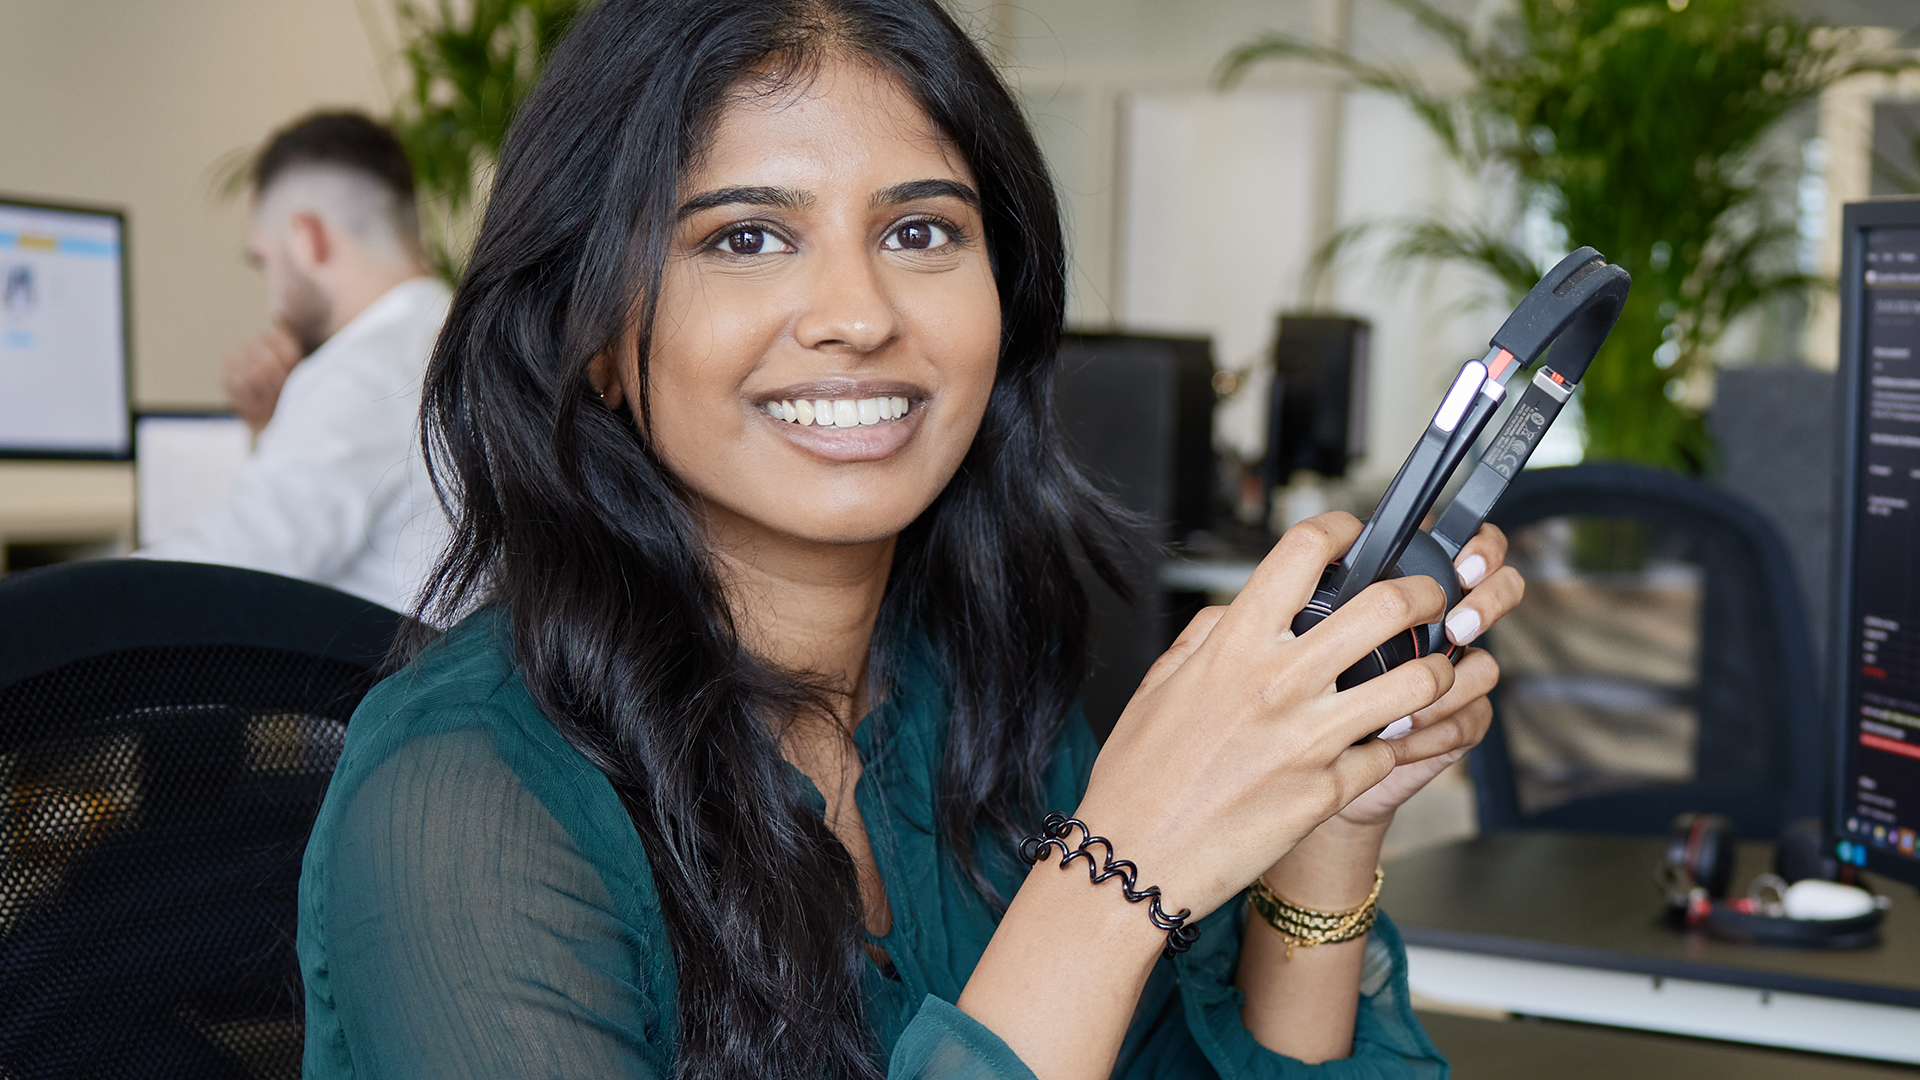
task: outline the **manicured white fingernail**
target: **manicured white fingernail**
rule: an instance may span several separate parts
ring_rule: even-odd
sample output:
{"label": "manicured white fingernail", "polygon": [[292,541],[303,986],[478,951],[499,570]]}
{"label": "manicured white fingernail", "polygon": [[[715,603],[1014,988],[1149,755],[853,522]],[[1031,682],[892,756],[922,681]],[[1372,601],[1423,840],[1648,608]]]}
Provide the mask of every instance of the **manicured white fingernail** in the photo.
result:
{"label": "manicured white fingernail", "polygon": [[1381,730],[1378,737],[1382,739],[1398,739],[1410,733],[1412,729],[1411,716],[1398,719]]}
{"label": "manicured white fingernail", "polygon": [[1478,634],[1481,628],[1481,618],[1475,609],[1462,605],[1449,615],[1445,623],[1448,638],[1456,645],[1464,646],[1470,643]]}
{"label": "manicured white fingernail", "polygon": [[1476,586],[1485,576],[1487,572],[1487,562],[1481,555],[1475,554],[1468,557],[1458,565],[1457,571],[1463,585],[1469,588]]}

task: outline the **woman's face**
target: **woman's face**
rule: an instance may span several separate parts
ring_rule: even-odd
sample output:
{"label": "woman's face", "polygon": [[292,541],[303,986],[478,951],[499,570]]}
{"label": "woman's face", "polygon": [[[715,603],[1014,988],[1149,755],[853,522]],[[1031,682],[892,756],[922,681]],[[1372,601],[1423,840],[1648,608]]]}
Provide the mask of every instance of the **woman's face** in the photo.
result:
{"label": "woman's face", "polygon": [[[856,544],[892,538],[926,508],[952,477],[976,433],[994,381],[1000,332],[998,295],[985,250],[976,181],[894,76],[856,61],[835,61],[793,87],[764,92],[747,83],[724,114],[711,143],[681,183],[679,218],[665,272],[647,374],[651,440],[660,457],[703,503],[713,528],[736,540],[775,536],[823,544]],[[628,370],[619,390],[631,400],[639,372]]]}

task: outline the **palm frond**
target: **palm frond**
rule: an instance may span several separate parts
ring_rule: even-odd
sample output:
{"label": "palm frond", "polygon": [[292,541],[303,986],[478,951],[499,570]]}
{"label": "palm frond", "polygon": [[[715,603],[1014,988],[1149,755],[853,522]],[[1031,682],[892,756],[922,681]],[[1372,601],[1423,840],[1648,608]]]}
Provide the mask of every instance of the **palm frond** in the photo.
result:
{"label": "palm frond", "polygon": [[1545,272],[1528,254],[1496,230],[1482,225],[1461,225],[1434,218],[1408,220],[1401,224],[1401,236],[1389,251],[1389,257],[1400,262],[1450,262],[1472,266],[1484,271],[1515,297],[1523,295]]}

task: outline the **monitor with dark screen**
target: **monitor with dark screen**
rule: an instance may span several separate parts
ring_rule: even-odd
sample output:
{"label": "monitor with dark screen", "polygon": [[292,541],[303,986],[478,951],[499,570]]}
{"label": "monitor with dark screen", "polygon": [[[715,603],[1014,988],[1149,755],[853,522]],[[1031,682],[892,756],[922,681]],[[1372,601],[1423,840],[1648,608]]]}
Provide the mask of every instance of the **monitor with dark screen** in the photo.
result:
{"label": "monitor with dark screen", "polygon": [[1329,478],[1346,476],[1349,465],[1364,456],[1368,357],[1371,326],[1366,320],[1345,316],[1286,314],[1280,316],[1274,351],[1274,381],[1270,398],[1268,452],[1263,467],[1268,487],[1287,485],[1296,469],[1307,469]]}
{"label": "monitor with dark screen", "polygon": [[1837,523],[1833,700],[1837,746],[1833,821],[1840,861],[1920,885],[1920,624],[1920,259],[1920,198],[1851,204],[1845,208],[1841,295],[1842,478]]}
{"label": "monitor with dark screen", "polygon": [[125,458],[131,453],[124,215],[116,211],[23,202],[0,197],[0,457]]}

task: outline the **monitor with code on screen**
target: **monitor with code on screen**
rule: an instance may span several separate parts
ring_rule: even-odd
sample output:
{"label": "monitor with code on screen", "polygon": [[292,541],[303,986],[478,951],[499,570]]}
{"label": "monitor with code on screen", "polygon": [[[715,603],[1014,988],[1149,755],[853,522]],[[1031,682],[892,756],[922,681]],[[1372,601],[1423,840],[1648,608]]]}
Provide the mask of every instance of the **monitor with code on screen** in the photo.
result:
{"label": "monitor with code on screen", "polygon": [[117,211],[27,202],[0,197],[0,458],[127,458],[132,447],[129,401],[129,364],[124,215]]}
{"label": "monitor with code on screen", "polygon": [[1920,657],[1920,291],[1920,198],[1849,204],[1843,218],[1841,381],[1842,470],[1837,525],[1832,694],[1837,745],[1833,811],[1836,853],[1842,862],[1920,885]]}

